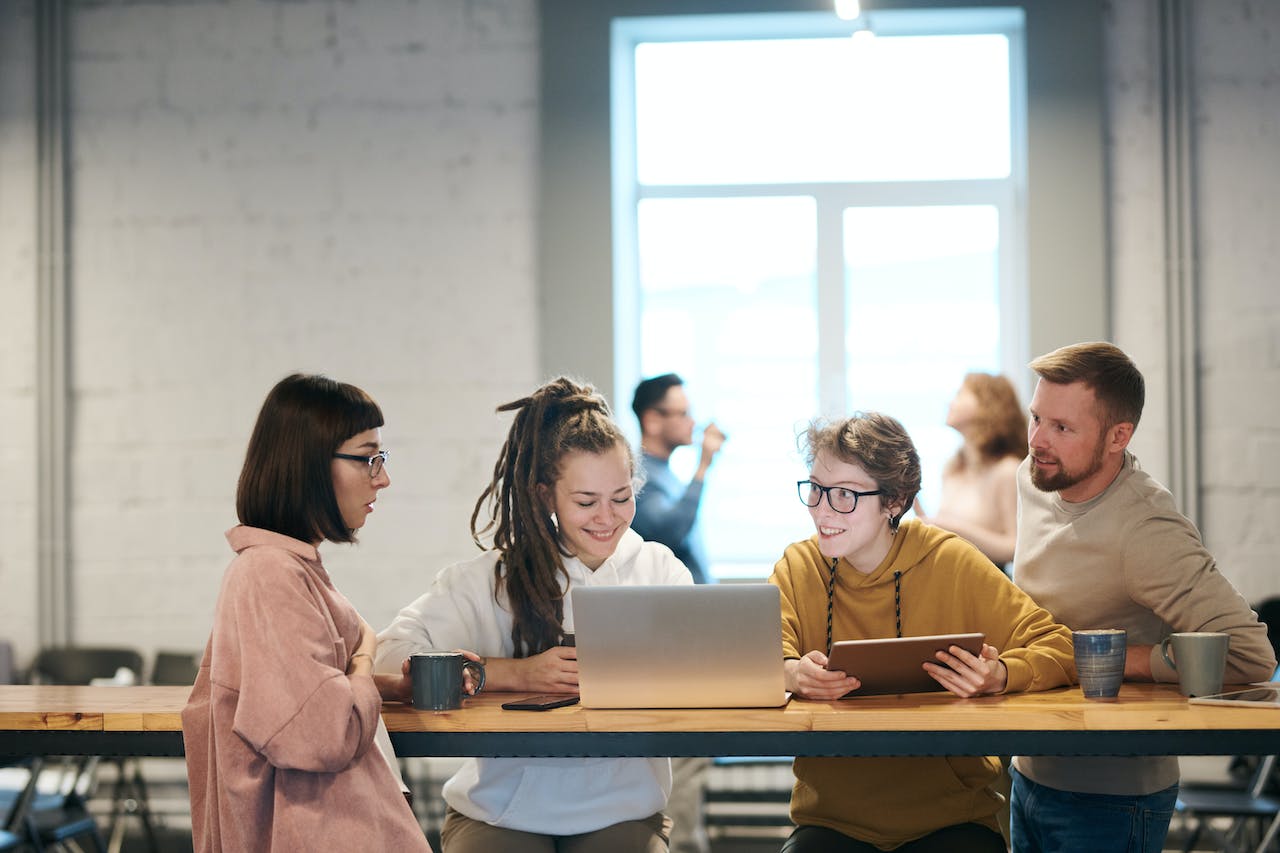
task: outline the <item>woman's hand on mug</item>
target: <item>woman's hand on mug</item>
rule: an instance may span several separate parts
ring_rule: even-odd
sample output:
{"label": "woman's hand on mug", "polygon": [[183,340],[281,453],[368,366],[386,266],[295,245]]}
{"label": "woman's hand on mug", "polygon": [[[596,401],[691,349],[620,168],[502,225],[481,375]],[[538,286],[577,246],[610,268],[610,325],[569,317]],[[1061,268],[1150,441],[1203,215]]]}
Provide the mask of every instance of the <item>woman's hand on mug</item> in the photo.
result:
{"label": "woman's hand on mug", "polygon": [[[472,668],[464,667],[463,672],[463,690],[468,695],[474,695],[478,692],[479,682],[473,673]],[[486,666],[486,661],[484,657],[473,651],[458,648],[453,650],[461,654],[469,660],[481,664],[481,666]]]}

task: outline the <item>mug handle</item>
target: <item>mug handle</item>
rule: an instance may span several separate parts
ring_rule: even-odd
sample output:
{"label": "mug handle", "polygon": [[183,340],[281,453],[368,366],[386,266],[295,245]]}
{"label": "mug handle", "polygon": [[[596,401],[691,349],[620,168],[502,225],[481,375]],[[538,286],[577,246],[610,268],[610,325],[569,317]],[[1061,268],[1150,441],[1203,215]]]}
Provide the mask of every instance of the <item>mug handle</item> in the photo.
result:
{"label": "mug handle", "polygon": [[470,667],[477,682],[473,695],[477,695],[483,690],[485,682],[485,669],[483,665],[476,661],[466,660],[463,664],[464,671]]}
{"label": "mug handle", "polygon": [[1177,667],[1175,661],[1170,657],[1168,652],[1172,637],[1165,637],[1160,644],[1160,652],[1163,659],[1168,666],[1176,671]]}

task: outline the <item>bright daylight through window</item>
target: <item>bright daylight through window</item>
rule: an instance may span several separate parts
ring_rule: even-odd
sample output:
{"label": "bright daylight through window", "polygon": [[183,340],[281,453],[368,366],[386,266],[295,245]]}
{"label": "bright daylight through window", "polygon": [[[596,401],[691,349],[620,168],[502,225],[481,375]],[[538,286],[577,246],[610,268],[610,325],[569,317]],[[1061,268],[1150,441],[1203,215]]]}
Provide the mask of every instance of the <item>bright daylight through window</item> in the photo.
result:
{"label": "bright daylight through window", "polygon": [[[948,403],[968,370],[1012,371],[1024,361],[1025,241],[1024,231],[1025,135],[1021,12],[988,10],[870,12],[852,24],[825,13],[626,19],[615,21],[613,33],[613,123],[617,389],[631,389],[640,378],[673,371],[683,375],[700,425],[713,418],[729,437],[706,488],[700,516],[714,576],[757,577],[766,574],[787,544],[812,533],[793,484],[806,473],[795,439],[809,418],[877,409],[902,419],[922,452],[925,508],[936,506],[940,471],[959,441],[943,424]],[[672,467],[686,478],[696,464],[696,447],[673,455]]]}

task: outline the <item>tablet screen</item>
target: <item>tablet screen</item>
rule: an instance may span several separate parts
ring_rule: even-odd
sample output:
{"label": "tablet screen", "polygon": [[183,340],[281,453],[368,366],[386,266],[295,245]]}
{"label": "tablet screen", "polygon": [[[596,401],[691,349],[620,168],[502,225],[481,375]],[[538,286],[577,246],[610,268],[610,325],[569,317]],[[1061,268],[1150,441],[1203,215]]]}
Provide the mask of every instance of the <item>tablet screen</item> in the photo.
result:
{"label": "tablet screen", "polygon": [[935,653],[956,645],[975,655],[979,655],[985,638],[983,633],[960,633],[914,637],[843,641],[836,642],[829,657],[827,670],[841,670],[863,682],[859,689],[848,694],[846,698],[855,698],[860,696],[940,691],[945,689],[923,669],[922,662],[938,662]]}

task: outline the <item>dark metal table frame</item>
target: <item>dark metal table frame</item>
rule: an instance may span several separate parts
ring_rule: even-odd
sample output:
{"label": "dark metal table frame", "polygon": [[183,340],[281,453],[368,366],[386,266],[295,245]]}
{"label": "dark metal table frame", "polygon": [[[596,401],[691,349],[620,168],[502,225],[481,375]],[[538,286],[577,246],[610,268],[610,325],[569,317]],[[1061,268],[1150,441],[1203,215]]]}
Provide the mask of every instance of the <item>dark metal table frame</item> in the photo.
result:
{"label": "dark metal table frame", "polygon": [[[611,732],[391,732],[391,739],[399,756],[469,757],[474,756],[547,757],[604,756],[828,756],[1019,755],[1223,755],[1280,753],[1280,729],[1134,730],[1079,731],[1075,730],[887,731]],[[0,756],[44,755],[183,756],[182,733],[173,731],[4,730],[0,732]]]}

